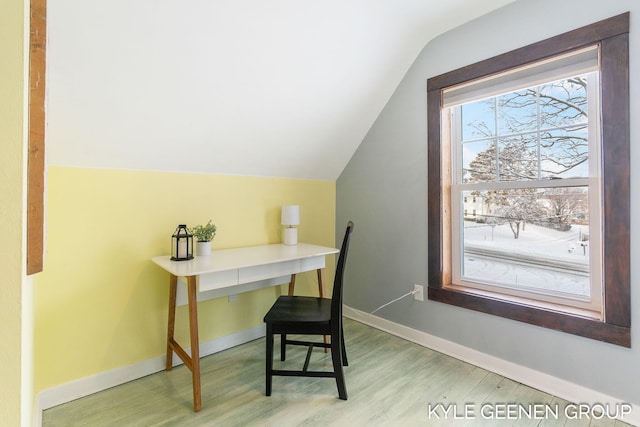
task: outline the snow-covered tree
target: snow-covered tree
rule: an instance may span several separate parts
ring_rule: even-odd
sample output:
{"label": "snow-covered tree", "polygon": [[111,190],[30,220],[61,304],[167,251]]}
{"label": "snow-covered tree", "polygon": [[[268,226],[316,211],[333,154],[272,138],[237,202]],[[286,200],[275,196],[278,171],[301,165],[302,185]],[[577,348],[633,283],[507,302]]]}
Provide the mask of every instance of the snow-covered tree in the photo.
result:
{"label": "snow-covered tree", "polygon": [[[586,78],[579,76],[534,87],[528,88],[480,101],[491,115],[485,115],[485,120],[476,118],[462,125],[471,129],[471,138],[475,143],[484,141],[485,147],[475,155],[463,172],[466,183],[544,180],[575,176],[586,176],[588,158]],[[569,224],[577,196],[569,189],[559,188],[548,193],[546,203],[541,203],[538,198],[538,191],[534,189],[506,190],[492,190],[484,192],[485,204],[495,207],[495,214],[509,223],[516,239],[527,221],[541,222],[543,218],[553,218],[557,222]]]}

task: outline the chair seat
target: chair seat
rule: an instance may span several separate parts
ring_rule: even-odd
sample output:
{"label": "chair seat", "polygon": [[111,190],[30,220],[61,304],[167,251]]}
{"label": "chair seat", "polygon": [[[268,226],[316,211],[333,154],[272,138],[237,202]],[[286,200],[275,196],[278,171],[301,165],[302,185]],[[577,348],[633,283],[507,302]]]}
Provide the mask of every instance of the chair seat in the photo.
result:
{"label": "chair seat", "polygon": [[307,324],[328,324],[331,318],[331,300],[323,298],[296,296],[280,296],[264,317],[264,322],[276,325],[279,324],[302,323]]}
{"label": "chair seat", "polygon": [[331,334],[331,300],[323,298],[296,296],[280,296],[264,317],[264,322],[270,325],[273,332],[277,334],[281,333],[298,334]]}

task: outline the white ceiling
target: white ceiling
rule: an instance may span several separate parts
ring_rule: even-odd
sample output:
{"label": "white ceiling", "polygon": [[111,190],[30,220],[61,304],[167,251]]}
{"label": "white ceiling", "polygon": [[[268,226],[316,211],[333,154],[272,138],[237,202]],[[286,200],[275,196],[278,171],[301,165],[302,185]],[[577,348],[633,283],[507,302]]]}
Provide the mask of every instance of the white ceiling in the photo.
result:
{"label": "white ceiling", "polygon": [[50,165],[175,171],[336,180],[421,49],[436,35],[506,4],[513,0],[171,0],[112,0],[108,1],[48,0],[48,161]]}

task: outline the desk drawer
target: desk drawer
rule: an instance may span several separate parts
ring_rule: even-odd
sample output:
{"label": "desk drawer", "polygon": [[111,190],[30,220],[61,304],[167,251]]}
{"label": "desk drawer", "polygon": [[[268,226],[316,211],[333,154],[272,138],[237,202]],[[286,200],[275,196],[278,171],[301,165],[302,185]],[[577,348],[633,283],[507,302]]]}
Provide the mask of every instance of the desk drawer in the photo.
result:
{"label": "desk drawer", "polygon": [[241,284],[281,276],[288,275],[301,272],[301,264],[300,260],[293,260],[244,268],[239,271],[239,275],[238,282]]}
{"label": "desk drawer", "polygon": [[300,260],[300,272],[309,271],[325,268],[325,255],[321,256],[318,256],[306,258]]}
{"label": "desk drawer", "polygon": [[238,270],[236,269],[212,273],[207,273],[197,276],[197,283],[198,291],[200,292],[237,285],[239,283],[238,278]]}
{"label": "desk drawer", "polygon": [[316,270],[325,267],[325,255],[281,262],[262,265],[244,268],[239,271],[238,283],[242,284],[265,279]]}

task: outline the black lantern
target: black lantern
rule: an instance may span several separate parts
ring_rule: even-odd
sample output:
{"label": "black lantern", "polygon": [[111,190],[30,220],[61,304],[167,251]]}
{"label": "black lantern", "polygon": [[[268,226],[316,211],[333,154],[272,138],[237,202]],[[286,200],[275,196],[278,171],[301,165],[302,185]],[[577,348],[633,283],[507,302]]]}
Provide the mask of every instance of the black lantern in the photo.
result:
{"label": "black lantern", "polygon": [[190,233],[185,224],[180,224],[176,229],[172,236],[171,245],[171,260],[180,261],[193,259],[193,235]]}

